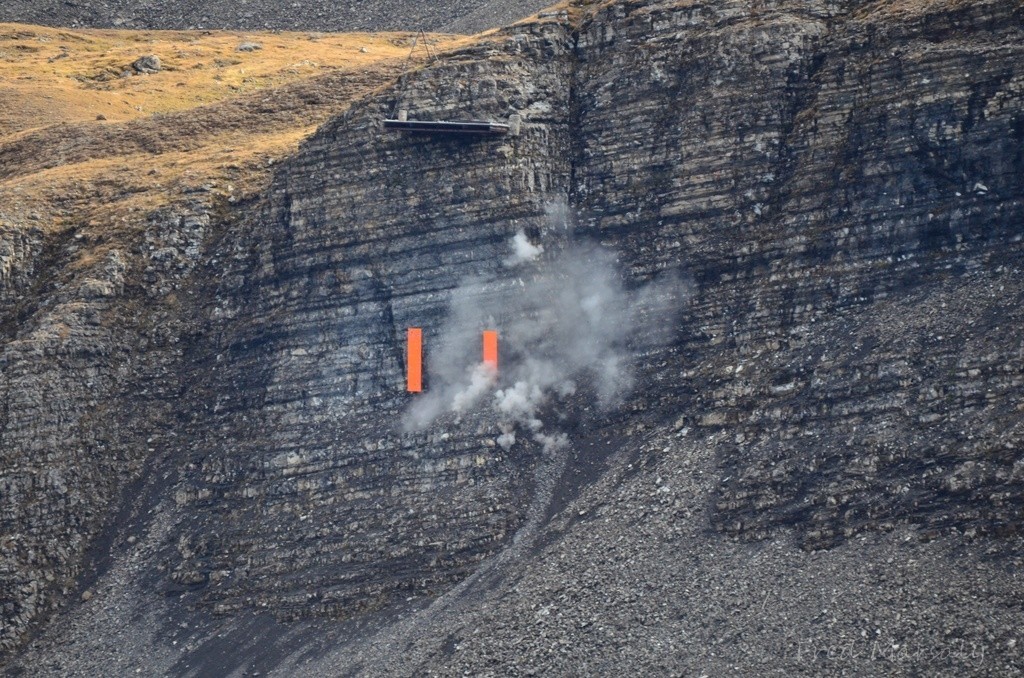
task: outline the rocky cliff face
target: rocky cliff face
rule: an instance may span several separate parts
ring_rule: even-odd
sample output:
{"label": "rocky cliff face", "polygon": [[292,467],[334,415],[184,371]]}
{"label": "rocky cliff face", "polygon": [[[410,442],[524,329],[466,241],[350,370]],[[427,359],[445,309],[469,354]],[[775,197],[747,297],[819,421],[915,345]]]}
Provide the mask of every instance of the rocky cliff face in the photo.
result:
{"label": "rocky cliff face", "polygon": [[401,90],[412,111],[455,119],[473,116],[504,118],[515,110],[561,111],[548,118],[542,116],[507,145],[421,140],[380,133],[380,123],[396,102],[375,101],[322,128],[273,183],[271,201],[237,262],[229,262],[214,297],[210,329],[199,370],[212,376],[194,402],[203,409],[200,438],[190,447],[195,470],[176,492],[178,506],[191,524],[180,539],[173,579],[185,585],[219,580],[203,597],[224,612],[259,602],[289,616],[321,611],[345,617],[397,594],[432,592],[461,577],[514,533],[529,502],[531,455],[495,449],[493,430],[462,425],[406,436],[394,427],[409,399],[404,390],[404,328],[423,325],[431,342],[446,311],[447,294],[464,278],[497,269],[517,225],[542,221],[547,191],[568,187],[567,111],[571,42],[563,26],[552,22],[494,44],[494,60],[481,60],[478,52],[417,74]]}
{"label": "rocky cliff face", "polygon": [[[18,663],[57,673],[108,666],[186,673],[236,668],[356,672],[688,672],[793,673],[902,671],[1005,674],[1020,669],[1021,394],[1024,383],[1020,269],[1024,216],[1024,81],[1019,3],[621,2],[582,6],[504,31],[419,70],[326,124],[278,169],[264,201],[246,208],[246,224],[225,230],[210,213],[153,221],[135,252],[108,252],[69,286],[41,274],[75,245],[8,228],[5,285],[4,440],[5,620],[9,643],[78,576],[88,538],[104,553],[93,599],[55,617],[48,632]],[[613,249],[628,287],[682,266],[688,289],[666,335],[632,342],[638,386],[614,414],[586,414],[588,391],[564,400],[569,448],[546,452],[534,441],[498,446],[498,421],[486,410],[442,418],[422,432],[403,431],[403,329],[420,324],[435,343],[454,295],[466,279],[481,280],[479,304],[520,282],[504,266],[509,241],[519,230],[556,251],[568,237],[547,212],[561,202],[575,214],[575,236]],[[383,132],[381,118],[401,107],[420,119],[522,117],[521,133],[494,141],[402,137]],[[141,304],[160,285],[182,288],[174,304]],[[77,542],[58,548],[70,524]]]}
{"label": "rocky cliff face", "polygon": [[157,215],[134,241],[138,249],[99,248],[80,258],[82,247],[74,236],[44,244],[38,232],[13,233],[11,251],[2,364],[3,405],[0,432],[4,452],[3,495],[4,546],[2,564],[4,626],[1,641],[8,650],[31,622],[57,609],[58,600],[76,591],[86,551],[103,526],[113,521],[126,489],[132,486],[154,451],[153,438],[162,422],[173,417],[171,403],[178,395],[183,323],[175,317],[178,309],[172,291],[190,274],[208,223],[208,215],[187,217]]}

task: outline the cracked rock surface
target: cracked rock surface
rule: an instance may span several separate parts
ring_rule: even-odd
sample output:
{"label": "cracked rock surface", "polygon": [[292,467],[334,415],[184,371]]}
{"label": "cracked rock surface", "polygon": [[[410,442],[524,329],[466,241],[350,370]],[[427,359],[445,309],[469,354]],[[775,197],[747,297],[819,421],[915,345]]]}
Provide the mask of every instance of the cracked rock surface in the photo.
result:
{"label": "cracked rock surface", "polygon": [[[1021,674],[1024,372],[1022,255],[1024,251],[1024,17],[1019,2],[663,2],[635,0],[584,5],[501,31],[412,72],[334,117],[279,166],[263,199],[235,207],[237,223],[208,206],[152,219],[128,249],[111,249],[72,275],[48,276],[76,245],[6,223],[0,231],[2,518],[3,641],[10,671],[36,675],[277,673],[281,675],[1017,675]],[[402,433],[404,328],[423,325],[428,346],[458,285],[468,277],[514,287],[503,267],[512,237],[520,230],[556,249],[566,234],[551,227],[550,205],[562,203],[576,216],[575,235],[612,249],[630,286],[681,267],[688,291],[666,340],[633,343],[638,385],[617,411],[595,417],[582,393],[566,400],[568,447],[551,454],[529,441],[501,448],[497,423],[486,411],[444,418],[422,433]],[[380,121],[399,107],[417,120],[521,118],[520,135],[476,142],[386,134]]]}

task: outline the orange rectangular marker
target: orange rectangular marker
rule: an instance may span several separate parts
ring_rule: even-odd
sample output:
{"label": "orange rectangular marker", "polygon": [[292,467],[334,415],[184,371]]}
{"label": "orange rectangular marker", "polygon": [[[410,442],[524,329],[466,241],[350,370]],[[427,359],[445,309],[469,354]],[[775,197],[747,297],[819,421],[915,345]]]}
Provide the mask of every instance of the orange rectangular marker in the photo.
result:
{"label": "orange rectangular marker", "polygon": [[407,335],[407,390],[410,392],[422,392],[422,328],[408,328]]}
{"label": "orange rectangular marker", "polygon": [[490,365],[496,370],[498,366],[498,335],[497,331],[491,330],[485,330],[483,333],[483,362]]}

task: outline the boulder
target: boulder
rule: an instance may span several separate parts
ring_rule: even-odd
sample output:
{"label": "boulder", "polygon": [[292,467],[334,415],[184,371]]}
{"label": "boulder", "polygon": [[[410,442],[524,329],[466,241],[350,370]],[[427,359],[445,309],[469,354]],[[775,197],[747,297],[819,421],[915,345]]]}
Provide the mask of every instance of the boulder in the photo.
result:
{"label": "boulder", "polygon": [[163,69],[159,57],[152,55],[145,55],[133,62],[131,66],[136,73],[143,74],[157,73]]}

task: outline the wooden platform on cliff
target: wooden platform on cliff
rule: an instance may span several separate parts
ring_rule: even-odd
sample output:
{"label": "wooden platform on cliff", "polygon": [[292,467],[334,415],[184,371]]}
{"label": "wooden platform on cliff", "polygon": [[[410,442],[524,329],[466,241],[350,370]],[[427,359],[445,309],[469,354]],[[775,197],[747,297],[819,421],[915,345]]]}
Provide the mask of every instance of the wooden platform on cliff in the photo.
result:
{"label": "wooden platform on cliff", "polygon": [[418,120],[385,119],[383,128],[413,134],[450,135],[502,135],[509,134],[510,125],[488,121],[463,120],[455,121],[428,121]]}

